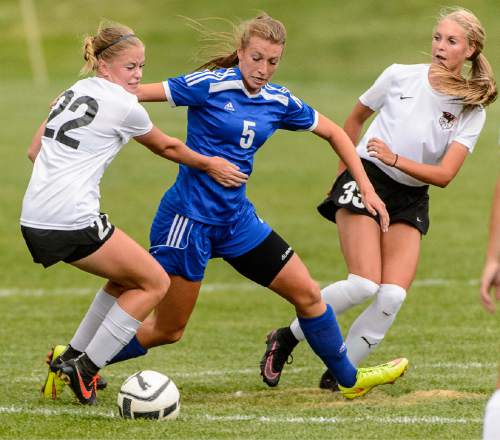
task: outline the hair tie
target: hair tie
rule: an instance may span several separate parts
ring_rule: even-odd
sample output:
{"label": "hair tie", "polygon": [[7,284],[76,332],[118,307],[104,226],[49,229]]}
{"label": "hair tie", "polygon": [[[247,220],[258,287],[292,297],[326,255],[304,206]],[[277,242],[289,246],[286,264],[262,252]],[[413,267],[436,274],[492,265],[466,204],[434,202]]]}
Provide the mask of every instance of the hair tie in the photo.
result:
{"label": "hair tie", "polygon": [[110,43],[102,48],[95,52],[95,55],[96,57],[100,55],[103,51],[116,44],[127,39],[132,37],[136,37],[135,34],[126,34],[114,40]]}

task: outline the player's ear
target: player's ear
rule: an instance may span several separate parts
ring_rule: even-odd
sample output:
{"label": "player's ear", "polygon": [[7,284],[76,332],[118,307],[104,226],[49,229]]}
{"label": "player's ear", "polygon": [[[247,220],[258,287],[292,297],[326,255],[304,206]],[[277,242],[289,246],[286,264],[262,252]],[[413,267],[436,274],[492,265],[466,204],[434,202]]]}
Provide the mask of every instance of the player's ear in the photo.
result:
{"label": "player's ear", "polygon": [[474,44],[470,44],[466,52],[466,59],[469,60],[475,52],[476,50],[476,46]]}
{"label": "player's ear", "polygon": [[102,76],[105,78],[109,77],[109,69],[107,63],[101,58],[100,57],[97,61],[97,72]]}

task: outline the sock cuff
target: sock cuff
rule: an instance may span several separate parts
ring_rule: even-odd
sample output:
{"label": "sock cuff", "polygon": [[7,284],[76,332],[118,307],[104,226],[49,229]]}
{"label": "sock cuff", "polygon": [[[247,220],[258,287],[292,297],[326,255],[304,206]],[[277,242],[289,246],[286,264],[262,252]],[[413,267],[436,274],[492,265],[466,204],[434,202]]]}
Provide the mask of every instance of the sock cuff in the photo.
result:
{"label": "sock cuff", "polygon": [[104,290],[104,288],[101,288],[96,294],[95,299],[96,297],[96,301],[98,301],[100,305],[107,308],[108,310],[116,303],[117,299],[113,296]]}
{"label": "sock cuff", "polygon": [[400,286],[393,284],[382,284],[377,296],[376,303],[378,308],[384,312],[384,313],[395,314],[399,311],[406,297],[406,290]]}
{"label": "sock cuff", "polygon": [[326,325],[330,325],[331,319],[335,319],[332,307],[328,304],[326,304],[326,309],[324,313],[316,317],[309,318],[305,317],[297,317],[303,330],[305,326],[310,330],[314,331],[320,329]]}
{"label": "sock cuff", "polygon": [[361,289],[365,290],[373,296],[379,289],[380,285],[371,280],[368,279],[355,274],[349,273],[347,279],[351,283],[357,287],[361,288]]}
{"label": "sock cuff", "polygon": [[134,336],[141,323],[130,315],[116,302],[111,308],[102,324],[107,330],[125,345],[129,342],[131,333]]}
{"label": "sock cuff", "polygon": [[392,296],[396,296],[401,297],[403,301],[404,300],[406,296],[407,292],[404,288],[396,284],[381,284],[380,287],[379,291],[379,295],[384,292],[390,293]]}

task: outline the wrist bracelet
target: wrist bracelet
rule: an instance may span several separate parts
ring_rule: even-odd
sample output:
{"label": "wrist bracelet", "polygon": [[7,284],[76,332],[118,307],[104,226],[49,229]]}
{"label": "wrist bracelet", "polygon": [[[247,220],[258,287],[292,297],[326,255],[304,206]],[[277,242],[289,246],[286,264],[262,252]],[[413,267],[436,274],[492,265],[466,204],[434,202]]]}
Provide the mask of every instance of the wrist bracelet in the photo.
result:
{"label": "wrist bracelet", "polygon": [[395,160],[393,164],[392,163],[391,167],[395,167],[398,161],[399,157],[399,155],[397,154],[395,154]]}

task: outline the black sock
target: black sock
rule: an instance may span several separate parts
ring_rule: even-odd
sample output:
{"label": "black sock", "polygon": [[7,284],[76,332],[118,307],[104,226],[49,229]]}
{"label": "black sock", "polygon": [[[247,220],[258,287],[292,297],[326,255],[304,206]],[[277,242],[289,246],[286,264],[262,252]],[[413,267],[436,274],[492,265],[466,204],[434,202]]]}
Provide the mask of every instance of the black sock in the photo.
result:
{"label": "black sock", "polygon": [[95,376],[99,370],[99,367],[96,366],[84,351],[78,358],[78,362],[82,367],[84,369],[85,373],[91,376]]}
{"label": "black sock", "polygon": [[291,330],[290,327],[283,327],[278,330],[280,339],[282,339],[285,343],[285,344],[291,348],[293,348],[297,345],[299,341],[296,339]]}
{"label": "black sock", "polygon": [[76,358],[82,354],[82,352],[73,348],[72,346],[68,344],[67,348],[65,350],[60,356],[61,360],[64,361],[69,361],[67,360],[72,359]]}

